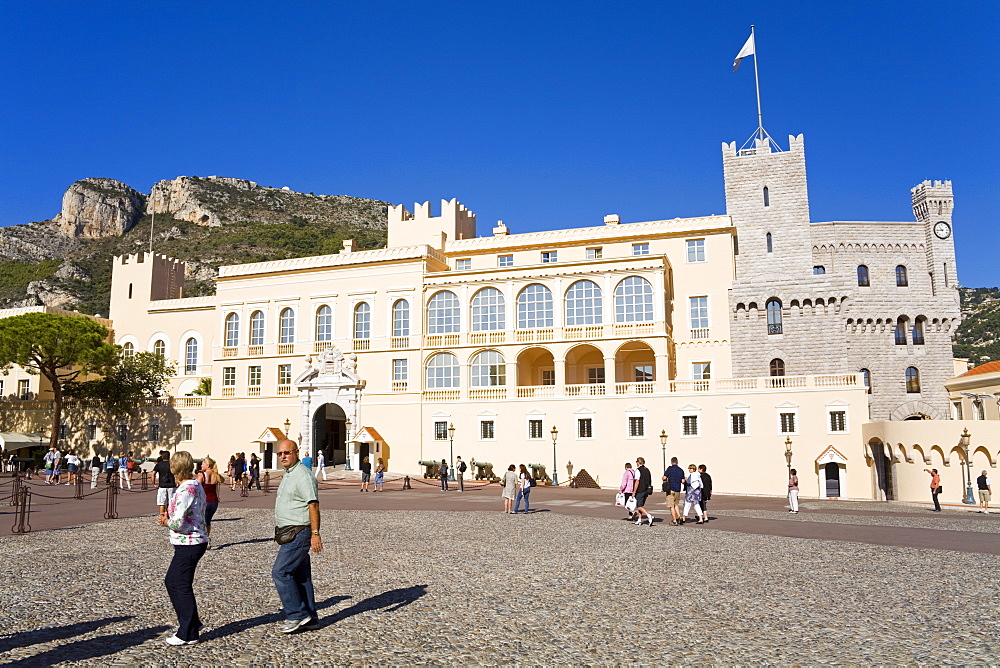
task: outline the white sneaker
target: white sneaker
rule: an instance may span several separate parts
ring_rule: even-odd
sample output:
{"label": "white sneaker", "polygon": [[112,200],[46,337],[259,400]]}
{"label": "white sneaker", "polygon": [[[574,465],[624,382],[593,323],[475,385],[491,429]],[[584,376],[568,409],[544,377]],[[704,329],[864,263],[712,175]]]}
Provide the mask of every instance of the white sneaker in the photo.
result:
{"label": "white sneaker", "polygon": [[650,514],[646,517],[648,517],[649,526],[652,526],[654,517]]}
{"label": "white sneaker", "polygon": [[190,645],[196,644],[200,641],[196,639],[187,641],[181,639],[175,634],[165,639],[166,644],[175,646]]}
{"label": "white sneaker", "polygon": [[636,525],[641,525],[642,521],[642,517],[640,516],[635,522]]}

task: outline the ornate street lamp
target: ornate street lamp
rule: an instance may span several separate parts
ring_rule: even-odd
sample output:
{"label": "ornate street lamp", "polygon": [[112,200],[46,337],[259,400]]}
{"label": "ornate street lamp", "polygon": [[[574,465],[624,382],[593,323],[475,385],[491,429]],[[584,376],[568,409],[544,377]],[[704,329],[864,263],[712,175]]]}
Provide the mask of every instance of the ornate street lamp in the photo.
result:
{"label": "ornate street lamp", "polygon": [[663,470],[666,471],[666,462],[665,449],[668,437],[665,430],[661,430],[661,434],[659,436],[661,444],[662,453],[663,459]]}
{"label": "ornate street lamp", "polygon": [[552,481],[552,485],[558,485],[558,479],[556,467],[556,445],[558,434],[558,430],[554,425],[551,430],[551,435],[553,446],[553,460]]}
{"label": "ornate street lamp", "polygon": [[291,425],[290,421],[291,420],[286,418],[284,422],[284,434],[286,439],[290,438],[289,433]]}
{"label": "ornate street lamp", "polygon": [[790,437],[786,437],[785,444],[785,453],[786,463],[788,471],[788,477],[791,478],[791,465],[793,453],[792,450],[792,441]]}
{"label": "ornate street lamp", "polygon": [[963,503],[970,505],[975,504],[971,479],[972,471],[970,453],[970,447],[971,435],[965,427],[960,438],[961,444],[964,450],[966,469],[966,494]]}
{"label": "ornate street lamp", "polygon": [[453,423],[449,423],[448,431],[449,443],[449,481],[455,481],[454,468],[453,442],[456,429],[453,424]]}
{"label": "ornate street lamp", "polygon": [[350,415],[345,416],[345,429],[346,433],[345,438],[345,471],[352,471],[351,462],[351,439],[352,431],[351,433],[352,425]]}

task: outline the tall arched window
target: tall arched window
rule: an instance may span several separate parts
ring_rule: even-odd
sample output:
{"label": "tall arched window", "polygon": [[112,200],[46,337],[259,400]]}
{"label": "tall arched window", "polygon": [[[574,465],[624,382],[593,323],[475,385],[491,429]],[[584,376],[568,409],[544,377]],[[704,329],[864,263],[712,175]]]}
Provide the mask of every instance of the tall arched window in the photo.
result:
{"label": "tall arched window", "polygon": [[486,350],[475,355],[471,362],[471,387],[489,387],[506,385],[505,361],[502,355],[494,350]]}
{"label": "tall arched window", "polygon": [[283,344],[294,343],[295,337],[295,315],[292,308],[285,308],[280,312],[279,319],[279,333],[280,331],[279,343]]}
{"label": "tall arched window", "polygon": [[496,288],[487,287],[477,291],[473,297],[471,307],[472,331],[488,331],[503,330],[505,326],[505,301],[502,293]]}
{"label": "tall arched window", "polygon": [[867,265],[859,265],[857,268],[857,282],[858,286],[865,287],[870,287],[869,271]]}
{"label": "tall arched window", "polygon": [[250,336],[249,345],[254,346],[262,346],[264,343],[265,321],[264,313],[258,310],[251,313],[250,326]]}
{"label": "tall arched window", "polygon": [[589,280],[581,280],[573,283],[566,292],[565,305],[565,326],[580,325],[601,324],[603,320],[602,309],[602,291],[597,284]]}
{"label": "tall arched window", "polygon": [[332,341],[333,327],[333,313],[331,308],[327,305],[323,305],[316,311],[315,326],[315,341],[320,342],[327,342]]}
{"label": "tall arched window", "polygon": [[916,367],[908,367],[905,372],[906,390],[907,393],[921,393],[920,385],[919,372]]}
{"label": "tall arched window", "polygon": [[897,265],[896,270],[895,268],[896,284],[899,287],[904,287],[908,286],[907,268],[903,265]]}
{"label": "tall arched window", "polygon": [[772,298],[766,302],[767,326],[767,331],[769,335],[783,333],[782,314],[782,305],[780,300]]}
{"label": "tall arched window", "polygon": [[913,327],[912,328],[912,341],[914,345],[924,345],[924,318],[921,317],[916,319]]}
{"label": "tall arched window", "polygon": [[457,296],[451,291],[443,290],[434,294],[429,301],[427,310],[428,334],[443,334],[460,332],[460,304]]}
{"label": "tall arched window", "polygon": [[553,327],[553,300],[550,290],[543,285],[535,283],[525,287],[519,294],[517,299],[518,321],[518,329],[531,329]]}
{"label": "tall arched window", "polygon": [[153,353],[160,356],[164,358],[166,357],[166,346],[165,342],[161,339],[157,339],[153,345]]}
{"label": "tall arched window", "polygon": [[769,231],[766,235],[766,247],[767,253],[772,253],[773,249],[773,244],[772,235]]}
{"label": "tall arched window", "polygon": [[619,282],[614,291],[615,307],[615,323],[650,322],[654,319],[653,306],[653,293],[652,288],[648,281],[638,276],[630,276]]}
{"label": "tall arched window", "polygon": [[863,383],[869,394],[871,391],[871,374],[870,370],[866,368],[861,368],[860,372],[862,376]]}
{"label": "tall arched window", "polygon": [[452,353],[438,353],[428,359],[425,371],[425,383],[427,389],[441,389],[456,388],[460,387],[459,364],[457,358]]}
{"label": "tall arched window", "polygon": [[193,336],[185,341],[185,375],[193,375],[197,373],[198,367],[198,342]]}
{"label": "tall arched window", "polygon": [[122,357],[132,357],[135,353],[134,343],[129,342],[125,342],[122,347]]}
{"label": "tall arched window", "polygon": [[225,319],[225,334],[224,338],[226,347],[237,347],[239,344],[239,315],[236,313],[229,313]]}
{"label": "tall arched window", "polygon": [[906,317],[899,317],[897,320],[894,331],[894,341],[896,345],[906,345],[907,341],[906,328]]}
{"label": "tall arched window", "polygon": [[769,189],[766,185],[763,189],[763,205],[766,207],[770,206],[769,205]]}
{"label": "tall arched window", "polygon": [[779,358],[775,358],[770,361],[769,368],[769,373],[771,377],[784,376],[785,374],[785,364],[783,360]]}
{"label": "tall arched window", "polygon": [[369,339],[371,332],[371,321],[370,306],[365,302],[361,302],[356,305],[354,311],[354,339]]}
{"label": "tall arched window", "polygon": [[409,336],[410,328],[410,318],[408,301],[404,299],[400,299],[393,303],[392,309],[393,337],[405,337]]}

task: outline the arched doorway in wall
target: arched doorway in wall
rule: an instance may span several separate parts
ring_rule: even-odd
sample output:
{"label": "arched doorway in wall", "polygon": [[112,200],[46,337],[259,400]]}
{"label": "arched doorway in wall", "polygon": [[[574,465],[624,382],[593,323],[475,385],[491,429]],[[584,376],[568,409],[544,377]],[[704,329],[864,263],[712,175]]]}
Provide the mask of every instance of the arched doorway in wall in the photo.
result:
{"label": "arched doorway in wall", "polygon": [[517,388],[539,386],[554,386],[556,381],[553,355],[549,350],[539,347],[534,347],[523,350],[519,353],[516,360],[517,376]]}
{"label": "arched doorway in wall", "polygon": [[629,341],[620,346],[615,355],[615,383],[638,383],[651,384],[655,379],[655,354],[649,345],[641,341]]}
{"label": "arched doorway in wall", "polygon": [[347,451],[346,436],[346,414],[341,406],[335,403],[327,403],[322,405],[313,413],[312,420],[313,452],[308,453],[315,457],[317,452],[323,451],[327,466],[345,465]]}
{"label": "arched doorway in wall", "polygon": [[846,495],[846,480],[847,458],[833,446],[829,445],[816,460],[816,469],[819,486],[819,498],[838,498]]}
{"label": "arched doorway in wall", "polygon": [[604,359],[603,353],[595,346],[587,344],[581,344],[570,349],[565,356],[565,368],[566,384],[570,386],[602,385],[606,382]]}
{"label": "arched doorway in wall", "polygon": [[893,461],[891,453],[883,443],[877,439],[872,439],[869,444],[873,462],[878,499],[887,501],[896,499],[896,494],[893,470]]}
{"label": "arched doorway in wall", "polygon": [[841,497],[841,488],[839,474],[839,467],[837,463],[833,462],[829,462],[824,465],[824,496],[830,498]]}

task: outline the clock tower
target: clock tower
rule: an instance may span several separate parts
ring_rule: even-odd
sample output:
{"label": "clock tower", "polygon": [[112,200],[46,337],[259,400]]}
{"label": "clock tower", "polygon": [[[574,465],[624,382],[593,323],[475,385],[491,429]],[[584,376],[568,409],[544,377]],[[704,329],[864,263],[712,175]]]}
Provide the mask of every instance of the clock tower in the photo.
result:
{"label": "clock tower", "polygon": [[952,225],[952,216],[954,201],[951,181],[925,181],[911,189],[913,211],[916,219],[924,225],[925,247],[927,266],[933,290],[936,295],[945,296],[954,293],[956,301],[958,288]]}

